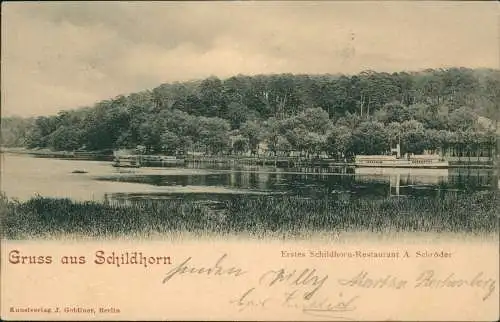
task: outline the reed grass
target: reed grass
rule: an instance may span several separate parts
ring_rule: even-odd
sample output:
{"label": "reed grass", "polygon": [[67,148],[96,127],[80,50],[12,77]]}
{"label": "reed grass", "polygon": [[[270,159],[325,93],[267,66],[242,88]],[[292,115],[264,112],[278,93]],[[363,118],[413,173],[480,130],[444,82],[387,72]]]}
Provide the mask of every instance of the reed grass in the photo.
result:
{"label": "reed grass", "polygon": [[439,199],[405,198],[333,200],[323,199],[308,199],[295,196],[265,196],[254,198],[238,196],[224,202],[216,208],[193,200],[142,200],[126,205],[107,202],[79,202],[63,199],[36,197],[24,202],[10,200],[4,196],[0,198],[0,211],[4,230],[3,237],[10,239],[29,239],[71,234],[90,237],[147,237],[153,235],[185,232],[195,236],[234,234],[250,235],[255,238],[280,235],[286,238],[304,234],[332,232],[420,232],[484,234],[498,232],[500,213],[500,191],[489,191],[480,193],[447,196]]}

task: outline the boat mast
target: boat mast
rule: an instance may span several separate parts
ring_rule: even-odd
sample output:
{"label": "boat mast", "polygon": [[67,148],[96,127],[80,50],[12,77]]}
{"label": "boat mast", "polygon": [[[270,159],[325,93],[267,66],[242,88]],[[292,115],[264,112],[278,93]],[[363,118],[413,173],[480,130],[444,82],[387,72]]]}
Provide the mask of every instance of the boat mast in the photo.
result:
{"label": "boat mast", "polygon": [[400,148],[401,144],[401,134],[399,131],[398,136],[397,152],[397,158],[399,159],[401,156],[401,152]]}

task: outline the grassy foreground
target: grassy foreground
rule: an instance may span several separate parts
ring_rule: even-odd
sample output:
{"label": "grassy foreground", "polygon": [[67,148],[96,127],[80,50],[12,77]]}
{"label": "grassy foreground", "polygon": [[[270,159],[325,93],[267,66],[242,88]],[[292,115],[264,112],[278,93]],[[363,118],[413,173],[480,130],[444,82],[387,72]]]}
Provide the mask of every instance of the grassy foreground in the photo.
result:
{"label": "grassy foreground", "polygon": [[9,239],[30,239],[72,234],[89,237],[147,237],[152,234],[165,234],[177,232],[188,232],[197,235],[243,234],[257,237],[274,236],[290,237],[313,233],[358,231],[379,232],[443,232],[474,233],[479,234],[497,232],[499,228],[500,208],[500,193],[496,191],[464,195],[447,196],[441,199],[426,199],[394,198],[382,200],[371,200],[355,199],[350,201],[305,199],[291,196],[247,198],[239,196],[222,204],[222,209],[215,209],[209,205],[187,200],[154,200],[142,201],[126,206],[95,202],[76,202],[66,199],[56,199],[37,197],[25,202],[12,201],[4,197],[0,198],[0,212],[4,229],[3,236]]}

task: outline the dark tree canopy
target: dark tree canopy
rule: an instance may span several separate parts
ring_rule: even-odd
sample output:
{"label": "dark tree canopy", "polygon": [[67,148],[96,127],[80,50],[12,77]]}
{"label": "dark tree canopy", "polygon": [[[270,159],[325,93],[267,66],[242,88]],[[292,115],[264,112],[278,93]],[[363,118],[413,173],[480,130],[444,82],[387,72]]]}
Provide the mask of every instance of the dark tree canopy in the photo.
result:
{"label": "dark tree canopy", "polygon": [[387,73],[366,71],[354,76],[338,75],[295,75],[289,74],[246,76],[238,75],[225,79],[210,77],[203,80],[179,83],[163,84],[153,89],[98,102],[94,106],[70,111],[61,111],[58,115],[24,119],[16,117],[2,118],[2,145],[59,150],[98,150],[142,147],[149,153],[177,154],[192,150],[202,151],[210,154],[243,153],[247,150],[257,153],[259,145],[265,143],[273,153],[297,151],[311,156],[324,152],[334,156],[347,156],[359,153],[368,154],[384,154],[393,145],[400,142],[404,152],[419,153],[425,150],[436,150],[454,145],[467,152],[494,145],[494,137],[500,115],[500,70],[449,68],[411,72]]}

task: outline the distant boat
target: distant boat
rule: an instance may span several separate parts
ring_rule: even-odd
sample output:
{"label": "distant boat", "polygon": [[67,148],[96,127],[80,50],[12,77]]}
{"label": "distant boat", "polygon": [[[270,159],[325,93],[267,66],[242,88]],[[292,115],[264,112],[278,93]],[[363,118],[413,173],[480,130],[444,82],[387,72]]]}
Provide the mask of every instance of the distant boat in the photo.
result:
{"label": "distant boat", "polygon": [[142,166],[141,165],[140,160],[138,156],[131,155],[127,156],[123,155],[125,156],[115,156],[114,162],[112,163],[113,167],[138,168]]}
{"label": "distant boat", "polygon": [[443,159],[441,156],[433,154],[415,155],[408,155],[401,158],[399,143],[396,149],[391,149],[391,152],[396,152],[396,155],[359,155],[355,157],[355,167],[368,167],[401,168],[449,168],[449,162]]}

